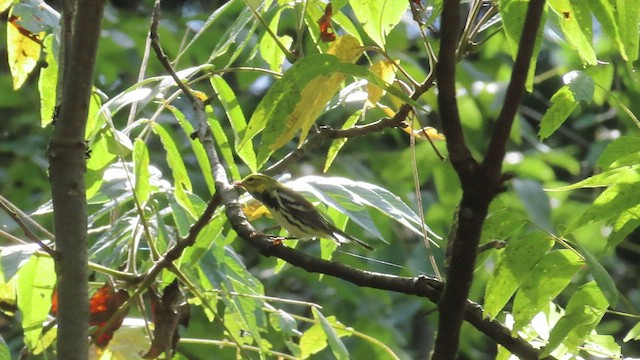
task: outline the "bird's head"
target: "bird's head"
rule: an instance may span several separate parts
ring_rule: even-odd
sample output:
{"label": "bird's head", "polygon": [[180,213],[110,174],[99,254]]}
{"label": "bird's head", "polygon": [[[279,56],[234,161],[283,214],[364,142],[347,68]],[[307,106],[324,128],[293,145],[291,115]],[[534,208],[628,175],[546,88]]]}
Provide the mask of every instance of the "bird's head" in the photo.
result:
{"label": "bird's head", "polygon": [[259,173],[255,173],[247,176],[242,180],[234,183],[235,186],[243,188],[251,194],[262,193],[277,186],[278,182],[274,179],[266,175]]}

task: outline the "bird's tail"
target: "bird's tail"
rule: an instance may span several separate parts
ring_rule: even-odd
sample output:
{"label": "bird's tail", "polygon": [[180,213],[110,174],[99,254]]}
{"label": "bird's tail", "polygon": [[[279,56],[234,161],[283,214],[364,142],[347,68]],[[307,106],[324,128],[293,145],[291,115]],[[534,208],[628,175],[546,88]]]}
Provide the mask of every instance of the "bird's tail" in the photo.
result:
{"label": "bird's tail", "polygon": [[374,249],[372,246],[363,241],[343,232],[337,229],[335,230],[334,231],[334,235],[337,240],[342,244],[343,243],[347,243],[354,242],[368,250],[373,251]]}

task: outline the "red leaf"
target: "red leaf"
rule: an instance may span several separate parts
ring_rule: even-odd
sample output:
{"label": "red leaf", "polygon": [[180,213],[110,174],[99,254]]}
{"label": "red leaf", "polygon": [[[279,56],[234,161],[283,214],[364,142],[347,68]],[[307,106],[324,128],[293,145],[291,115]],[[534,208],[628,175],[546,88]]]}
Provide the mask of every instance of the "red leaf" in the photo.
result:
{"label": "red leaf", "polygon": [[[89,310],[90,312],[89,325],[97,327],[91,336],[98,347],[102,348],[106,347],[113,336],[113,333],[121,326],[123,321],[126,316],[126,313],[113,321],[108,327],[104,328],[107,323],[116,312],[120,306],[128,300],[129,296],[126,290],[121,289],[116,292],[113,286],[108,280],[100,289],[94,293],[89,302]],[[57,317],[58,303],[58,299],[57,288],[55,288],[52,295],[52,300],[51,313]]]}
{"label": "red leaf", "polygon": [[129,296],[125,290],[120,290],[116,291],[111,283],[107,282],[91,297],[89,306],[90,310],[90,326],[96,326],[99,328],[92,334],[92,338],[98,347],[102,348],[106,347],[113,336],[113,333],[121,326],[126,314],[121,315],[104,328],[107,323],[116,312],[120,306],[128,300]]}
{"label": "red leaf", "polygon": [[151,299],[151,305],[152,313],[155,325],[154,336],[150,350],[142,357],[146,359],[153,359],[164,353],[168,354],[174,351],[179,339],[178,325],[188,326],[190,314],[190,309],[185,297],[179,288],[176,280],[165,288],[161,299],[152,289],[149,292]]}
{"label": "red leaf", "polygon": [[318,22],[320,30],[320,39],[324,42],[331,42],[335,40],[336,36],[333,28],[331,23],[332,11],[332,5],[329,1],[325,9],[324,15],[320,18]]}

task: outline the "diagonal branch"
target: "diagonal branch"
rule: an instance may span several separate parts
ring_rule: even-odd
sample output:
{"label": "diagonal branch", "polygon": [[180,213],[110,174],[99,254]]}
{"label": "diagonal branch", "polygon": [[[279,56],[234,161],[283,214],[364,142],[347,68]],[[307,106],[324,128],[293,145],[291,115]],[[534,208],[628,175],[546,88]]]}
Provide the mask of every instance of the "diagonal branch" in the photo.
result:
{"label": "diagonal branch", "polygon": [[531,0],[528,7],[523,28],[519,47],[510,81],[506,93],[501,111],[495,125],[489,146],[484,161],[484,166],[489,176],[499,177],[501,171],[507,143],[513,122],[525,92],[525,85],[527,78],[538,32],[541,21],[544,8],[545,0]]}

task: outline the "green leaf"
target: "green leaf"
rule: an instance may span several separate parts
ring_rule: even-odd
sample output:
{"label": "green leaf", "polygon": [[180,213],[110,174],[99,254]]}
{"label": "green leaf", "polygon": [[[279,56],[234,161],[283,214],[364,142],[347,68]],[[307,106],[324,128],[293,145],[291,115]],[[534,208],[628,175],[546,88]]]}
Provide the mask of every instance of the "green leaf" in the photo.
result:
{"label": "green leaf", "polygon": [[561,191],[572,190],[582,188],[588,188],[605,187],[620,184],[633,184],[640,181],[640,165],[627,166],[629,167],[615,168],[590,177],[574,184],[551,189],[545,189],[548,191]]}
{"label": "green leaf", "polygon": [[11,360],[11,356],[10,351],[7,344],[2,336],[0,336],[0,360]]}
{"label": "green leaf", "polygon": [[548,0],[550,7],[557,13],[561,29],[567,40],[578,53],[582,60],[583,64],[593,65],[597,65],[597,57],[592,42],[593,33],[592,26],[592,15],[587,2],[583,1],[561,0]]}
{"label": "green leaf", "polygon": [[572,296],[567,305],[565,314],[558,322],[551,332],[548,343],[540,357],[547,356],[561,344],[565,346],[568,353],[575,353],[578,347],[583,343],[585,338],[590,334],[599,323],[609,304],[594,281],[581,286]]}
{"label": "green leaf", "polygon": [[549,198],[543,190],[541,185],[539,182],[527,179],[513,179],[512,184],[514,189],[530,216],[532,221],[546,231],[553,233],[554,232],[554,227],[551,221],[551,207]]}
{"label": "green leaf", "polygon": [[235,149],[238,155],[249,168],[252,172],[256,172],[257,168],[256,155],[253,146],[251,142],[246,143],[244,147],[240,147],[240,141],[245,135],[247,128],[247,124],[246,119],[235,94],[231,88],[223,78],[219,76],[214,76],[210,78],[210,82],[220,101],[226,113],[234,133],[234,141]]}
{"label": "green leaf", "polygon": [[306,330],[301,336],[299,344],[301,352],[301,359],[308,359],[312,355],[317,353],[324,349],[327,345],[327,336],[322,327],[318,322]]}
{"label": "green leaf", "polygon": [[330,76],[334,74],[348,75],[364,79],[384,89],[390,93],[415,106],[419,106],[404,93],[398,89],[387,84],[365,67],[348,63],[341,63],[336,56],[324,54],[308,55],[295,63],[268,91],[256,108],[252,115],[243,138],[238,147],[241,149],[259,133],[262,132],[261,143],[257,158],[259,169],[278,148],[275,144],[286,144],[287,138],[283,138],[283,134],[288,134],[289,141],[302,126],[297,118],[291,118],[291,116],[302,100],[303,91],[310,82],[322,76]]}
{"label": "green leaf", "polygon": [[56,281],[54,263],[53,259],[39,256],[32,256],[22,268],[17,272],[17,293],[18,307],[22,314],[22,327],[24,331],[24,340],[30,350],[36,348],[41,339],[41,335],[44,321],[47,319],[51,306],[51,298]]}
{"label": "green leaf", "polygon": [[640,17],[640,2],[633,0],[616,0],[615,3],[616,13],[620,31],[620,37],[624,46],[624,52],[627,56],[627,62],[632,63],[638,59],[639,45],[639,39],[638,34],[640,31],[639,23]]}
{"label": "green leaf", "polygon": [[488,282],[485,291],[485,312],[492,320],[496,317],[519,287],[525,278],[529,276],[531,270],[534,266],[553,245],[553,240],[545,234],[540,232],[534,232],[508,241],[506,248],[499,255],[493,275]]}
{"label": "green leaf", "polygon": [[[260,55],[267,63],[270,69],[278,72],[282,71],[282,66],[286,58],[286,55],[277,44],[271,34],[265,31],[259,45]],[[287,49],[291,47],[293,40],[290,36],[284,35],[285,36],[277,36],[280,20],[282,12],[286,8],[280,7],[269,23],[269,27],[271,30],[277,37],[277,41]]]}
{"label": "green leaf", "polygon": [[[191,147],[201,170],[201,173],[207,185],[210,194],[215,193],[215,185],[212,174],[211,166],[207,155],[203,145],[199,140],[193,139],[191,142]],[[194,128],[189,121],[187,121],[183,113],[174,106],[168,107],[182,128],[186,136],[190,136],[194,132]]]}
{"label": "green leaf", "polygon": [[13,277],[24,264],[24,263],[28,261],[34,253],[40,249],[39,245],[35,244],[26,244],[22,245],[17,245],[0,247],[0,261],[2,266],[2,270],[5,282],[10,281]]}
{"label": "green leaf", "polygon": [[623,340],[624,342],[628,342],[632,340],[640,340],[640,322],[638,322],[625,336]]}
{"label": "green leaf", "polygon": [[158,135],[167,154],[167,162],[172,172],[174,180],[174,187],[177,189],[184,189],[190,192],[192,191],[192,185],[185,166],[180,152],[174,140],[165,127],[155,122],[152,125],[153,132]]}
{"label": "green leaf", "polygon": [[134,190],[137,200],[140,205],[144,204],[149,198],[151,192],[149,166],[150,164],[148,148],[142,139],[137,138],[134,142],[133,160],[134,164],[134,179],[135,183]]}
{"label": "green leaf", "polygon": [[640,194],[640,185],[636,183],[634,184],[617,184],[609,187],[601,193],[587,209],[578,220],[567,229],[565,233],[570,233],[587,224],[603,220],[608,220],[621,213],[637,205]]}
{"label": "green leaf", "polygon": [[552,106],[547,111],[544,115],[541,121],[539,133],[540,140],[547,138],[551,135],[562,125],[577,106],[578,104],[572,92],[569,87],[565,85],[556,92],[551,99]]}
{"label": "green leaf", "polygon": [[[7,39],[6,48],[9,67],[13,80],[13,89],[16,90],[22,87],[31,73],[35,68],[39,60],[41,49],[41,45],[37,42],[21,33],[19,29],[14,26],[10,23],[7,23]],[[18,20],[18,24],[22,27],[22,20]],[[13,8],[9,16],[13,15],[15,10]],[[34,37],[38,36],[34,33]]]}
{"label": "green leaf", "polygon": [[563,81],[569,88],[572,92],[576,101],[588,103],[592,101],[594,93],[595,87],[594,81],[590,76],[585,73],[581,71],[571,71],[563,76]]}
{"label": "green leaf", "polygon": [[233,179],[242,179],[235,161],[234,155],[231,149],[232,148],[224,131],[219,121],[215,116],[214,110],[209,106],[205,108],[207,115],[207,120],[212,132],[216,145],[227,165]]}
{"label": "green leaf", "polygon": [[587,0],[593,14],[606,34],[614,40],[623,58],[628,61],[628,57],[626,51],[625,46],[621,38],[617,20],[614,13],[614,6],[610,0]]}
{"label": "green leaf", "polygon": [[621,136],[610,143],[606,148],[597,161],[597,165],[604,169],[625,166],[629,165],[640,164],[640,137],[636,136]]}
{"label": "green leaf", "polygon": [[[348,139],[346,138],[342,138],[340,139],[334,139],[328,151],[327,158],[323,170],[326,173],[337,156],[342,147],[345,145]],[[343,125],[341,129],[346,129],[351,127],[356,124],[363,114],[362,110],[358,110],[347,119]]]}
{"label": "green leaf", "polygon": [[324,332],[325,332],[328,343],[331,350],[334,355],[338,360],[349,359],[349,353],[344,343],[340,340],[340,336],[334,328],[336,323],[335,318],[331,317],[331,321],[325,317],[316,307],[312,307],[312,312],[315,319],[318,320]]}
{"label": "green leaf", "polygon": [[528,276],[523,280],[521,285],[515,296],[513,307],[513,314],[515,321],[512,332],[514,334],[523,329],[533,318],[538,313],[544,309],[548,308],[549,304],[570,282],[575,273],[580,269],[583,263],[580,257],[571,250],[557,250],[547,254],[540,259],[531,270]]}
{"label": "green leaf", "polygon": [[361,0],[350,0],[349,2],[357,19],[361,23],[364,30],[373,41],[382,48],[385,48],[386,38],[387,34],[399,23],[403,15],[408,9],[408,2],[392,0],[381,0],[377,1]]}
{"label": "green leaf", "polygon": [[53,53],[53,35],[48,35],[43,41],[46,53],[45,59],[47,66],[41,69],[38,81],[38,88],[40,96],[40,105],[41,127],[45,127],[52,122],[54,111],[56,104],[56,93],[58,73],[58,64],[56,58]]}
{"label": "green leaf", "polygon": [[613,307],[615,307],[619,298],[619,292],[613,279],[594,255],[587,249],[578,242],[572,242],[571,244],[583,257],[587,265],[590,272],[608,303]]}
{"label": "green leaf", "polygon": [[[417,235],[422,236],[420,217],[397,196],[387,190],[376,185],[363,182],[354,181],[345,178],[335,177],[330,178],[314,176],[307,176],[286,184],[299,191],[311,194],[327,205],[336,209],[349,216],[351,220],[383,240],[381,236],[371,221],[367,213],[362,210],[364,206],[372,207],[380,211],[387,216],[397,221]],[[436,234],[425,224],[426,230],[432,239],[441,240],[440,236]]]}

